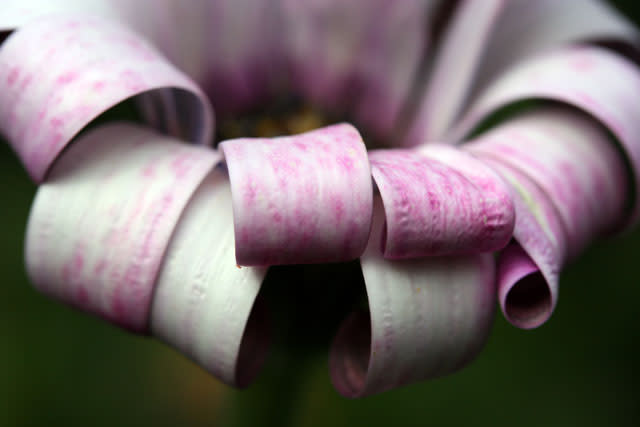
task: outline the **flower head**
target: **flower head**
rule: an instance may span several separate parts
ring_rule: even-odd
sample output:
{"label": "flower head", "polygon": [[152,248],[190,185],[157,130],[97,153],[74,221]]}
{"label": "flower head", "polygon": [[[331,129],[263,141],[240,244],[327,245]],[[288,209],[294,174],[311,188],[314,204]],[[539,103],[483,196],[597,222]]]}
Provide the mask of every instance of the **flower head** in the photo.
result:
{"label": "flower head", "polygon": [[[638,32],[620,16],[598,1],[460,1],[442,31],[432,31],[447,5],[425,0],[387,2],[202,0],[185,5],[171,0],[128,2],[122,0],[9,2],[0,21],[0,30],[13,31],[0,48],[0,127],[35,182],[42,183],[31,212],[26,240],[26,269],[40,291],[136,332],[152,334],[178,348],[226,383],[245,387],[257,374],[267,349],[267,304],[258,294],[271,266],[359,260],[368,300],[368,311],[354,310],[339,327],[330,354],[331,379],[339,392],[348,397],[364,396],[457,370],[478,354],[490,330],[496,298],[509,322],[521,328],[534,328],[547,321],[557,302],[559,269],[596,238],[634,223],[638,216],[640,108],[632,94],[640,90],[640,73],[629,59],[594,42],[607,40],[637,47]],[[279,137],[248,135],[214,142],[214,110],[223,134],[261,105],[273,105],[286,92],[333,116],[347,117],[359,127],[343,123]],[[111,123],[88,129],[95,118],[131,98],[145,124]],[[530,99],[545,100],[482,133],[481,125],[499,110]]]}

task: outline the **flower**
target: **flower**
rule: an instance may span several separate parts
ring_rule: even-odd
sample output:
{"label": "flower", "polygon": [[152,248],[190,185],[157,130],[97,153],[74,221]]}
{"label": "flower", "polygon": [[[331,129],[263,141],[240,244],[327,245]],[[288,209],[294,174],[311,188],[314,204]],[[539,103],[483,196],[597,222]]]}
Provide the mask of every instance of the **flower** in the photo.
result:
{"label": "flower", "polygon": [[[8,4],[0,29],[15,30],[0,49],[0,127],[35,181],[43,183],[33,204],[26,240],[26,267],[35,286],[45,293],[136,332],[152,334],[173,345],[230,385],[246,386],[257,373],[266,350],[264,307],[257,295],[270,265],[360,260],[370,313],[354,312],[339,328],[330,356],[331,378],[339,392],[352,398],[455,371],[477,355],[490,329],[496,292],[507,319],[522,328],[542,325],[556,305],[559,270],[595,238],[634,222],[640,145],[635,139],[640,108],[630,94],[640,87],[640,76],[634,64],[618,54],[584,41],[611,39],[634,45],[637,30],[600,2],[461,2],[432,47],[424,22],[434,22],[440,8],[436,2],[379,2],[365,10],[361,3],[281,1],[277,6],[234,1],[198,2],[187,9],[177,3],[69,2]],[[181,140],[207,144],[213,136],[213,115],[209,99],[221,117],[237,115],[273,97],[284,86],[333,113],[348,113],[377,139],[396,147],[367,151],[362,136],[351,124],[339,124],[288,137],[231,139],[220,142],[216,150],[177,143]],[[133,95],[147,126],[125,123],[109,124],[79,134],[98,115]],[[501,108],[529,98],[552,101],[517,116],[470,139],[482,121]],[[568,22],[561,17],[577,9],[584,19]],[[170,31],[176,21],[188,23],[189,32]],[[502,251],[496,272],[490,252]],[[460,148],[427,142],[467,142]],[[618,150],[607,132],[613,133],[623,150]]]}

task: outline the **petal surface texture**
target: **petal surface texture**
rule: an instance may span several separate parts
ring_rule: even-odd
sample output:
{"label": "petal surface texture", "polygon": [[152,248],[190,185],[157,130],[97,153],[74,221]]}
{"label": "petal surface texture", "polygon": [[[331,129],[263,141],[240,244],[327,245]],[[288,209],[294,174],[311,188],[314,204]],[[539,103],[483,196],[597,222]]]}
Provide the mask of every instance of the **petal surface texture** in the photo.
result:
{"label": "petal surface texture", "polygon": [[217,168],[203,182],[189,203],[174,233],[158,277],[151,313],[151,332],[157,337],[180,350],[217,377],[231,385],[247,386],[257,373],[266,355],[268,336],[263,307],[258,305],[252,310],[266,270],[252,267],[238,268],[235,261],[234,248],[233,218],[231,208],[231,196],[227,176]]}
{"label": "petal surface texture", "polygon": [[347,397],[359,397],[374,394],[413,382],[444,375],[459,369],[475,357],[487,338],[494,315],[495,291],[494,262],[490,254],[461,257],[438,257],[416,260],[391,261],[384,259],[377,243],[383,228],[384,216],[381,202],[376,198],[374,233],[361,262],[369,301],[370,314],[356,312],[343,323],[336,336],[332,346],[329,363],[331,379],[338,392]]}
{"label": "petal surface texture", "polygon": [[515,219],[515,213],[508,189],[499,176],[480,161],[459,149],[433,143],[419,150],[379,150],[370,153],[372,172],[383,201],[386,217],[386,233],[383,238],[384,256],[391,259],[484,252],[499,250],[511,240]]}
{"label": "petal surface texture", "polygon": [[362,254],[367,242],[371,225],[373,192],[370,169],[365,146],[357,130],[348,124],[340,124],[293,136],[268,139],[252,138],[223,141],[220,145],[228,167],[233,197],[234,223],[237,261],[239,265],[263,265],[329,262],[354,259]]}
{"label": "petal surface texture", "polygon": [[189,146],[139,127],[126,124],[115,124],[99,128],[79,138],[57,161],[47,182],[40,186],[30,214],[26,239],[26,262],[29,275],[36,287],[44,293],[109,320],[133,331],[146,332],[148,328],[148,315],[156,278],[167,244],[185,205],[206,174],[220,158],[218,154],[203,147]]}

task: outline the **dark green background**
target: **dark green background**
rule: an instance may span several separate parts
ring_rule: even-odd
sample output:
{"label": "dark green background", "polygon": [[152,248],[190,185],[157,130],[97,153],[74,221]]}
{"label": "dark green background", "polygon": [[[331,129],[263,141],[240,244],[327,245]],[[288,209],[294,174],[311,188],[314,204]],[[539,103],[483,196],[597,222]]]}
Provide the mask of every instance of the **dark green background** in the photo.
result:
{"label": "dark green background", "polygon": [[[126,426],[141,425],[280,425],[284,422],[302,426],[392,425],[597,426],[640,424],[637,362],[640,358],[638,321],[640,230],[599,243],[566,269],[562,277],[560,302],[555,314],[545,326],[533,331],[522,331],[508,325],[499,314],[487,346],[475,362],[455,375],[357,401],[342,399],[329,384],[325,351],[317,351],[297,359],[275,352],[257,383],[244,392],[227,388],[169,348],[151,339],[134,336],[36,294],[25,278],[22,253],[24,229],[35,188],[8,147],[0,143],[0,213],[3,222],[0,243],[0,426],[54,425]],[[632,1],[619,1],[615,3],[639,23],[640,10]]]}

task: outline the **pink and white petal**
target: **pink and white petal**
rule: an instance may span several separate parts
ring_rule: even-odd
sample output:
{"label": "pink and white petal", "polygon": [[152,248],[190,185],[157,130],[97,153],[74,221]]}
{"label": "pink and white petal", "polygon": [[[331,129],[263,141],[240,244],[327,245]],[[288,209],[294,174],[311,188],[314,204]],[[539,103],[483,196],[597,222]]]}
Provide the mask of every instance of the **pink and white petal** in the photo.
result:
{"label": "pink and white petal", "polygon": [[361,255],[367,243],[371,223],[373,190],[370,169],[365,146],[358,131],[352,125],[340,124],[297,135],[270,139],[262,138],[248,138],[222,141],[220,147],[226,159],[232,188],[237,264],[242,265],[264,265],[329,262],[354,259]]}
{"label": "pink and white petal", "polygon": [[501,0],[476,1],[472,0],[464,0],[459,5],[445,33],[437,52],[433,67],[421,102],[406,139],[405,145],[413,146],[442,138],[457,116],[472,87],[473,81],[497,20],[508,2]]}
{"label": "pink and white petal", "polygon": [[548,107],[542,110],[529,113],[511,120],[484,134],[464,146],[468,150],[499,160],[524,173],[546,193],[558,210],[568,234],[569,256],[574,258],[595,238],[613,230],[625,216],[625,211],[629,204],[628,176],[623,157],[607,133],[596,121],[579,111],[561,107]]}
{"label": "pink and white petal", "polygon": [[376,198],[374,232],[361,262],[369,301],[370,313],[353,313],[341,326],[333,342],[329,362],[331,379],[338,392],[347,397],[354,398],[378,393],[407,384],[451,373],[468,363],[476,356],[486,341],[494,316],[495,287],[494,262],[491,254],[475,255],[465,257],[431,258],[416,260],[390,261],[383,258],[378,245],[384,221],[382,203]]}
{"label": "pink and white petal", "polygon": [[[516,221],[513,236],[520,250],[511,250],[512,244],[504,251],[516,254],[512,257],[504,257],[500,260],[498,268],[498,296],[500,305],[507,320],[517,327],[529,329],[542,325],[551,315],[557,302],[559,273],[567,257],[567,238],[559,213],[545,192],[525,175],[509,166],[490,157],[481,156],[483,160],[504,178],[505,182],[511,187],[516,214]],[[531,267],[535,263],[536,271]]]}
{"label": "pink and white petal", "polygon": [[640,41],[640,34],[637,28],[625,17],[611,6],[608,2],[600,0],[509,0],[494,27],[491,39],[482,60],[474,87],[472,98],[480,93],[506,70],[517,63],[538,54],[555,49],[568,43],[583,41],[609,41],[614,40],[637,46]]}
{"label": "pink and white petal", "polygon": [[218,153],[205,148],[187,145],[131,124],[114,124],[98,128],[82,136],[62,154],[52,169],[47,182],[40,186],[32,208],[27,228],[25,258],[30,279],[41,292],[137,332],[147,332],[148,318],[155,280],[167,245],[184,207],[202,180],[221,157]]}
{"label": "pink and white petal", "polygon": [[256,298],[267,269],[248,267],[239,269],[235,263],[234,250],[233,220],[229,182],[223,171],[215,169],[202,183],[185,209],[168,247],[159,273],[152,304],[150,326],[152,334],[190,357],[215,376],[228,384],[242,387],[248,385],[256,375],[265,358],[268,345],[268,332],[263,310]]}
{"label": "pink and white petal", "polygon": [[351,74],[355,60],[354,56],[366,36],[367,20],[374,13],[375,7],[366,7],[363,11],[363,1],[319,0],[282,0],[281,4],[283,20],[289,35],[286,41],[287,59],[291,68],[294,88],[303,93],[306,98],[327,108],[340,108],[350,96]]}
{"label": "pink and white petal", "polygon": [[429,0],[413,0],[394,2],[381,0],[374,4],[370,1],[363,9],[371,12],[361,12],[361,19],[366,19],[367,27],[364,38],[358,49],[352,56],[352,80],[358,91],[352,110],[355,119],[370,132],[381,139],[393,139],[392,131],[399,125],[413,89],[421,63],[430,51],[430,43],[429,25],[433,20],[440,2]]}
{"label": "pink and white petal", "polygon": [[335,112],[348,112],[379,137],[386,137],[397,122],[408,97],[421,61],[426,52],[429,42],[429,24],[435,14],[439,2],[430,0],[413,0],[397,2],[382,0],[368,1],[306,0],[283,0],[282,5],[283,15],[289,36],[287,40],[288,59],[292,69],[294,88],[316,103]]}
{"label": "pink and white petal", "polygon": [[232,113],[252,106],[272,95],[287,82],[283,47],[285,38],[279,2],[244,0],[225,0],[206,3],[209,8],[205,51],[207,72],[203,84],[211,98],[217,111]]}
{"label": "pink and white petal", "polygon": [[379,150],[370,152],[372,174],[383,200],[386,219],[386,231],[383,235],[382,246],[385,258],[396,259],[430,256],[464,254],[493,251],[503,248],[511,240],[515,219],[515,213],[508,189],[500,177],[484,164],[467,153],[455,148],[435,144],[418,150]]}
{"label": "pink and white petal", "polygon": [[12,34],[0,48],[0,91],[4,94],[0,99],[0,128],[12,145],[34,180],[41,181],[57,156],[80,130],[100,114],[122,101],[138,95],[157,96],[166,119],[157,123],[174,123],[176,127],[167,131],[189,140],[201,143],[211,142],[213,118],[210,106],[205,96],[189,78],[175,68],[147,42],[125,28],[100,18],[78,17],[51,17],[31,22]]}
{"label": "pink and white petal", "polygon": [[459,140],[491,113],[504,106],[526,99],[547,99],[562,102],[583,110],[599,120],[620,142],[631,166],[634,178],[635,198],[636,202],[629,216],[622,222],[628,225],[633,224],[640,216],[640,134],[640,106],[635,95],[640,92],[640,74],[636,65],[618,55],[600,48],[585,46],[574,46],[533,58],[508,72],[484,93],[477,101],[457,127],[452,131],[452,139]]}

